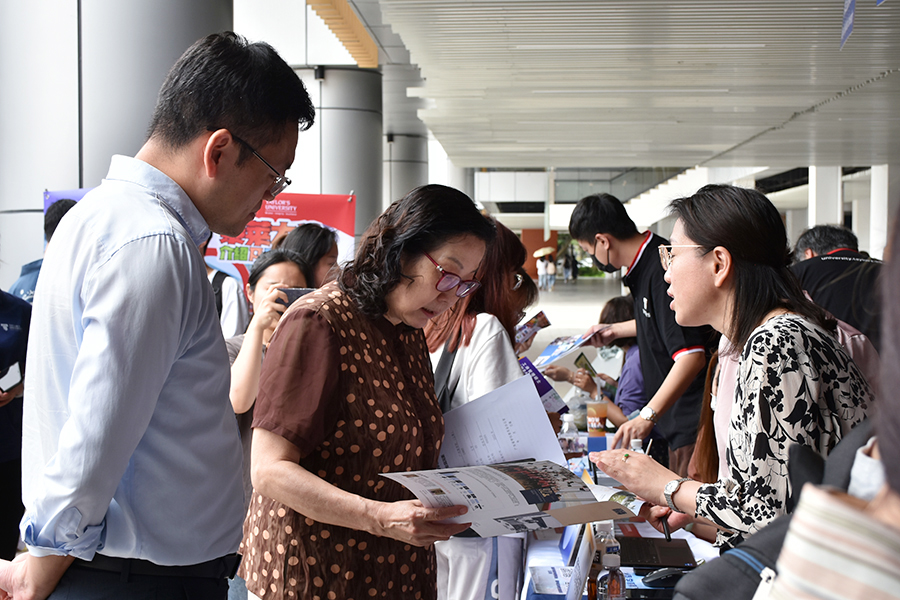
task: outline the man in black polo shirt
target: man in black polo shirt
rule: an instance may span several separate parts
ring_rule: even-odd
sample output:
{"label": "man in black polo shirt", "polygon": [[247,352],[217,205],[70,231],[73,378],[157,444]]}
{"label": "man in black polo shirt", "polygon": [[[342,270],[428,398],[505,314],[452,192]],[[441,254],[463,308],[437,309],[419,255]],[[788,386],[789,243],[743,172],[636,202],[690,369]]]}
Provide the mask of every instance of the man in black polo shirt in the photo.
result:
{"label": "man in black polo shirt", "polygon": [[611,273],[628,266],[624,282],[630,288],[635,304],[635,320],[610,325],[595,325],[589,331],[596,333],[590,343],[603,347],[619,337],[637,337],[646,394],[649,400],[639,416],[622,425],[616,435],[614,442],[628,448],[631,438],[645,439],[656,422],[669,445],[669,468],[685,477],[695,442],[707,362],[707,350],[714,342],[715,333],[708,327],[681,327],[675,321],[675,314],[669,307],[670,301],[657,246],[670,243],[665,239],[650,232],[640,233],[619,200],[608,194],[596,194],[581,199],[572,214],[569,226],[570,233],[584,251],[590,254],[599,269]]}
{"label": "man in black polo shirt", "polygon": [[880,351],[880,312],[878,286],[882,262],[862,255],[858,250],[857,236],[849,229],[834,225],[818,225],[804,232],[798,240],[795,249],[795,263],[791,268],[800,281],[801,285],[814,301],[839,319],[851,325],[867,336],[875,348]]}

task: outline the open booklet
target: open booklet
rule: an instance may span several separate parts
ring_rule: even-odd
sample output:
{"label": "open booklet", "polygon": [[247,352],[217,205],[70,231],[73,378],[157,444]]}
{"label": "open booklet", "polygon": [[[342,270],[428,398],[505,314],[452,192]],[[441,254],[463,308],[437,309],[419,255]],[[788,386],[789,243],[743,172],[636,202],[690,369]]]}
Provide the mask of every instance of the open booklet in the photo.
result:
{"label": "open booklet", "polygon": [[615,488],[588,485],[565,467],[565,459],[536,390],[529,378],[524,377],[445,414],[445,436],[439,461],[440,469],[381,474],[405,486],[427,507],[467,505],[469,512],[450,521],[461,523],[472,522],[471,529],[481,537],[491,537],[515,532],[556,527],[601,520],[627,518],[636,515],[642,503],[632,494]]}
{"label": "open booklet", "polygon": [[[541,368],[557,360],[574,352],[594,336],[597,332],[593,334],[589,335],[585,334],[579,335],[559,337],[553,340],[541,353],[533,362],[536,367]],[[608,325],[598,330],[598,332],[610,327]]]}

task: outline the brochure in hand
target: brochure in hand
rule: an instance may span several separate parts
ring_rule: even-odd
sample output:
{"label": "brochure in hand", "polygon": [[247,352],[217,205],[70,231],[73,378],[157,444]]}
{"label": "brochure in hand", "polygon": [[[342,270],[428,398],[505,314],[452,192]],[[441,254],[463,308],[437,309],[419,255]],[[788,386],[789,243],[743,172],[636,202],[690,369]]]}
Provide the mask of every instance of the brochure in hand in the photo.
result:
{"label": "brochure in hand", "polygon": [[[533,362],[536,367],[541,368],[565,356],[574,352],[581,346],[589,340],[593,335],[585,334],[565,337],[558,337],[551,342]],[[597,330],[602,331],[603,329]]]}
{"label": "brochure in hand", "polygon": [[574,362],[575,366],[579,368],[584,369],[590,376],[595,378],[598,375],[592,364],[582,352],[576,358]]}
{"label": "brochure in hand", "polygon": [[524,373],[531,378],[539,395],[544,408],[546,412],[556,412],[560,414],[568,412],[569,408],[560,396],[539,370],[534,366],[528,358],[524,357],[519,360],[520,366]]}
{"label": "brochure in hand", "polygon": [[467,505],[470,512],[449,521],[459,523],[472,522],[471,529],[482,538],[540,529],[555,528],[586,522],[634,517],[636,513],[628,507],[642,504],[632,494],[611,488],[590,487],[565,467],[548,461],[527,461],[426,471],[383,474],[406,487],[427,507]]}
{"label": "brochure in hand", "polygon": [[515,341],[517,345],[523,343],[533,336],[541,329],[550,326],[550,322],[542,310],[533,317],[523,324],[517,326],[516,330]]}
{"label": "brochure in hand", "polygon": [[470,512],[451,520],[458,523],[472,522],[472,531],[485,538],[514,532],[556,527],[599,520],[627,518],[636,515],[642,503],[631,494],[614,488],[587,485],[565,467],[565,459],[531,378],[523,377],[445,414],[445,436],[438,462],[441,468],[433,470],[381,474],[403,484],[427,507],[467,505]]}

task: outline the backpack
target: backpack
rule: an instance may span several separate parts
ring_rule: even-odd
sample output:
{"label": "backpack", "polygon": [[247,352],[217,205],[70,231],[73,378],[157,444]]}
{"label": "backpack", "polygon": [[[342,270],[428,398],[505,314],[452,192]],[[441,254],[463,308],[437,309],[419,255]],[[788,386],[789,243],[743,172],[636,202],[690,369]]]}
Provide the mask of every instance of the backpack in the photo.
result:
{"label": "backpack", "polygon": [[212,285],[215,298],[217,313],[220,318],[222,313],[223,305],[223,295],[222,291],[224,282],[229,275],[221,271],[216,271],[212,281]]}

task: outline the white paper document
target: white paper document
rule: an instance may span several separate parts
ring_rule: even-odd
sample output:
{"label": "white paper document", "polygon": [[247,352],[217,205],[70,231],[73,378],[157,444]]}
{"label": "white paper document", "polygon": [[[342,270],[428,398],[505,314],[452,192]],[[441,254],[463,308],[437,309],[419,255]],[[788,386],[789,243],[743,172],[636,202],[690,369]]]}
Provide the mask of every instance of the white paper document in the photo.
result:
{"label": "white paper document", "polygon": [[552,426],[535,387],[529,378],[524,376],[445,414],[445,434],[438,462],[439,468],[482,465],[527,459],[546,460],[565,466],[566,461]]}

